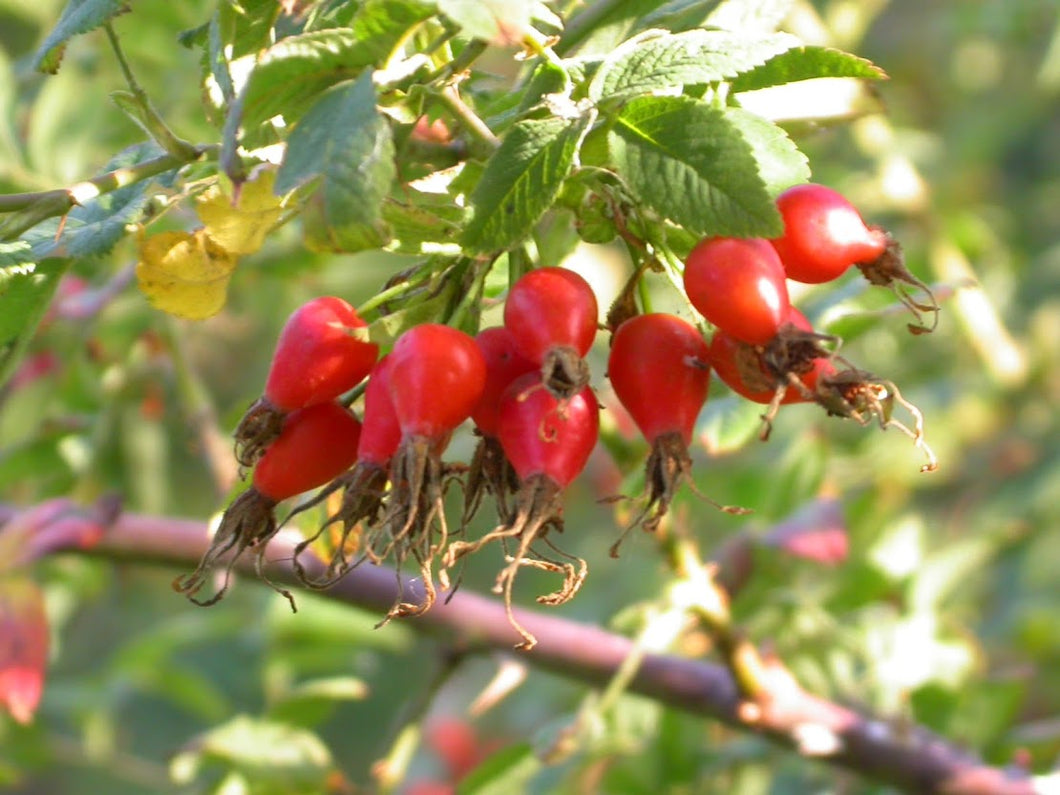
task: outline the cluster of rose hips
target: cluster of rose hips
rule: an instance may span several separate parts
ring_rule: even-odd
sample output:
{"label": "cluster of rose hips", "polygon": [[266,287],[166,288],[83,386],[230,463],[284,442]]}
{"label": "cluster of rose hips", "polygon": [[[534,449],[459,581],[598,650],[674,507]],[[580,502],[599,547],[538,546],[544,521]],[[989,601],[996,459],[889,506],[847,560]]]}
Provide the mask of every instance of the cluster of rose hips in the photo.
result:
{"label": "cluster of rose hips", "polygon": [[[511,613],[512,585],[520,568],[531,567],[563,575],[560,589],[537,598],[543,604],[563,604],[579,590],[587,572],[586,562],[560,550],[548,533],[562,529],[562,492],[581,473],[598,438],[600,409],[585,359],[598,331],[598,302],[589,284],[576,273],[559,267],[542,267],[525,273],[508,291],[501,326],[486,328],[473,337],[447,325],[425,323],[405,330],[385,357],[366,336],[365,323],[344,300],[330,296],[311,300],[293,313],[281,332],[262,398],[249,409],[236,431],[236,455],[242,467],[253,470],[252,486],[230,505],[200,566],[174,586],[198,604],[214,604],[224,593],[233,561],[245,550],[254,550],[262,579],[265,544],[279,531],[275,510],[280,501],[324,486],[314,503],[339,491],[341,499],[319,529],[295,548],[294,569],[308,587],[328,587],[361,563],[391,561],[400,569],[411,559],[422,577],[423,594],[407,602],[402,593],[383,620],[422,613],[436,601],[436,582],[448,590],[451,570],[468,555],[494,544],[503,548],[505,564],[494,582],[525,649],[536,642]],[[792,188],[777,199],[787,232],[777,240],[710,238],[699,243],[687,257],[683,281],[688,300],[715,329],[708,344],[698,327],[671,314],[636,314],[613,329],[607,373],[616,395],[652,448],[646,466],[646,500],[635,524],[652,531],[665,514],[679,484],[690,481],[692,431],[707,397],[711,369],[738,394],[768,405],[767,427],[780,404],[814,400],[834,414],[892,425],[891,403],[902,400],[892,385],[844,363],[835,352],[835,338],[817,333],[788,300],[787,278],[818,283],[836,278],[855,264],[876,283],[917,283],[901,266],[895,243],[881,230],[869,228],[843,196],[816,184]],[[453,431],[470,419],[480,442],[468,466],[442,462]],[[499,524],[479,538],[466,539],[468,524],[487,494],[493,497]],[[464,489],[464,511],[458,526],[450,527],[442,502],[448,487],[458,480]],[[322,566],[305,566],[301,557],[333,526],[339,530]],[[197,598],[212,567],[228,555],[226,581],[211,598]],[[907,431],[935,462],[923,442],[918,415],[916,431]],[[348,407],[364,392],[360,420]]]}

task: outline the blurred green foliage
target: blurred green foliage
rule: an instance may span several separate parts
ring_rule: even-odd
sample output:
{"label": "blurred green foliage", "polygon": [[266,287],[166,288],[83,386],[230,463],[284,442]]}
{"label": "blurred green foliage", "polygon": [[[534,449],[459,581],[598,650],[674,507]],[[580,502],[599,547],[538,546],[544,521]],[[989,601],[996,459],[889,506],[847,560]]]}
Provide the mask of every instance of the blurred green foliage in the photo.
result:
{"label": "blurred green foliage", "polygon": [[[757,432],[757,411],[734,413],[727,391],[716,386],[702,426],[716,445],[721,421],[735,450],[697,454],[697,485],[714,499],[755,508],[749,518],[721,515],[686,494],[676,506],[710,553],[740,531],[757,537],[821,494],[838,495],[849,532],[850,558],[828,570],[764,545],[754,547],[753,574],[733,607],[753,638],[777,651],[810,690],[896,718],[921,722],[1001,765],[1020,757],[1045,770],[1060,753],[1060,590],[1054,570],[1060,555],[1060,214],[1060,11],[1038,0],[997,3],[822,0],[792,18],[799,35],[856,51],[883,67],[892,79],[876,88],[887,112],[834,127],[795,127],[816,179],[845,191],[871,221],[886,226],[904,243],[910,268],[946,298],[939,331],[929,337],[910,337],[888,301],[851,278],[838,288],[807,289],[797,300],[814,320],[845,336],[844,355],[896,383],[923,412],[941,470],[921,476],[919,454],[905,437],[824,417],[815,407],[786,407],[768,444],[743,443]],[[56,642],[41,714],[30,728],[0,720],[0,785],[14,792],[135,793],[190,790],[172,782],[168,764],[209,747],[202,764],[238,758],[240,714],[274,719],[289,732],[314,731],[324,744],[298,733],[302,767],[290,790],[322,791],[333,763],[357,787],[369,785],[371,763],[388,753],[411,697],[426,693],[448,651],[396,622],[374,631],[375,617],[302,595],[297,617],[276,594],[245,582],[214,610],[193,610],[168,587],[172,573],[63,556],[40,565]],[[227,311],[199,325],[167,320],[127,288],[86,324],[60,318],[40,330],[29,355],[58,354],[59,368],[4,395],[0,420],[0,501],[27,504],[55,495],[120,492],[130,510],[195,517],[214,514],[223,500],[189,421],[205,403],[228,431],[261,389],[275,333],[294,306],[325,291],[361,304],[403,265],[387,257],[307,254],[294,229],[282,229],[234,275]],[[883,791],[743,736],[634,697],[624,697],[589,730],[568,760],[533,776],[532,791],[792,793]],[[106,97],[122,77],[96,34],[71,41],[62,72],[51,78],[32,73],[29,58],[60,12],[60,0],[0,1],[0,193],[39,190],[78,181],[142,135]],[[668,580],[650,537],[631,536],[617,562],[606,555],[616,532],[610,513],[583,484],[572,491],[565,543],[593,569],[583,591],[562,614],[635,631]],[[115,23],[140,81],[176,132],[192,141],[213,135],[200,109],[195,52],[176,45],[176,35],[206,20],[211,3],[143,0]],[[558,678],[532,672],[521,688],[473,723],[481,736],[546,748],[590,696]],[[495,659],[471,659],[440,685],[430,715],[462,714],[495,671]],[[99,288],[135,259],[128,240],[106,257],[72,263],[72,273]],[[442,761],[423,748],[412,758],[411,778],[444,777]],[[496,561],[475,561],[463,587],[488,589]],[[252,736],[256,748],[291,747],[291,734]],[[624,463],[635,470],[646,451],[630,441]],[[509,750],[509,775],[526,759]],[[536,593],[529,575],[518,591]]]}

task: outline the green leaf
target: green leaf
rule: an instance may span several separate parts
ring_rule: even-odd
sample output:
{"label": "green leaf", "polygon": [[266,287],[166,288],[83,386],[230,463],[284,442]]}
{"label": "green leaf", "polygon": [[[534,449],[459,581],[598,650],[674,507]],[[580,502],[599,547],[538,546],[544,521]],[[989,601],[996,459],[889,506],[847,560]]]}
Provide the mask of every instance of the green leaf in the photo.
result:
{"label": "green leaf", "polygon": [[128,11],[128,5],[120,0],[70,0],[64,9],[57,23],[33,56],[33,67],[42,72],[53,74],[58,71],[67,41],[77,35],[94,30],[121,13]]}
{"label": "green leaf", "polygon": [[23,240],[10,243],[0,242],[0,387],[10,378],[38,324],[52,298],[59,280],[69,265],[68,260],[50,259],[39,261],[32,255],[29,244]]}
{"label": "green leaf", "polygon": [[366,0],[359,7],[351,22],[351,27],[356,37],[366,49],[371,58],[371,63],[381,65],[390,57],[395,47],[404,39],[405,35],[411,28],[434,15],[437,10],[434,3],[422,2],[415,0]]}
{"label": "green leaf", "polygon": [[649,31],[626,42],[605,60],[589,88],[589,97],[595,100],[627,97],[683,85],[713,83],[732,78],[797,45],[800,41],[791,35],[779,33],[752,37],[725,31],[697,29],[675,34],[666,34],[661,31]]}
{"label": "green leaf", "polygon": [[646,205],[695,233],[747,237],[774,237],[782,233],[782,222],[765,182],[759,175],[754,149],[725,111],[688,97],[648,97],[632,99],[622,110],[609,134],[609,147],[614,165],[636,196]]}
{"label": "green leaf", "polygon": [[[254,67],[230,113],[237,118],[229,120],[229,127],[241,125],[249,136],[258,125],[277,115],[282,115],[288,125],[295,123],[315,102],[321,93],[336,84],[358,76],[368,66],[381,65],[412,28],[435,12],[431,5],[411,0],[371,0],[359,8],[349,28],[335,28],[303,33],[282,39],[263,53],[251,52],[239,60],[253,59]],[[237,63],[232,72],[238,72],[241,65]]]}
{"label": "green leaf", "polygon": [[[343,29],[310,32],[282,39],[263,53],[255,66],[241,92],[238,101],[230,110],[248,134],[265,121],[281,114],[289,125],[296,122],[319,97],[321,93],[336,84],[356,77],[364,68],[372,63],[374,47],[359,39],[352,30]],[[255,53],[245,58],[259,58]]]}
{"label": "green leaf", "polygon": [[[366,72],[359,79],[334,86],[322,95],[290,135],[285,156],[276,177],[275,192],[280,195],[319,178],[315,198],[320,214],[319,220],[344,250],[351,250],[349,235],[356,232],[362,247],[376,247],[382,239],[382,205],[396,174],[393,143],[389,123],[378,111],[371,73]],[[367,229],[379,232],[373,246],[370,235],[361,241],[360,236]]]}
{"label": "green leaf", "polygon": [[178,783],[189,784],[197,775],[203,763],[220,763],[226,770],[238,772],[251,783],[253,792],[289,792],[324,791],[326,778],[332,766],[330,754],[325,744],[313,733],[277,722],[243,716],[237,717],[199,737],[191,749],[174,758],[171,768]]}
{"label": "green leaf", "polygon": [[888,76],[883,70],[868,60],[833,48],[806,46],[787,50],[772,57],[763,64],[743,73],[732,82],[733,92],[750,91],[803,80],[825,77],[842,77],[872,80],[885,80]]}
{"label": "green leaf", "polygon": [[438,10],[461,27],[464,33],[471,37],[500,44],[514,44],[519,42],[530,25],[534,4],[531,0],[437,0]]}
{"label": "green leaf", "polygon": [[431,201],[430,195],[409,190],[406,201],[387,200],[382,207],[383,218],[392,232],[393,238],[390,250],[414,254],[429,253],[432,246],[455,246],[465,213],[463,209],[454,205],[446,196],[439,196],[437,201]]}
{"label": "green leaf", "polygon": [[752,154],[757,164],[758,172],[770,195],[775,196],[790,186],[808,181],[811,175],[807,157],[800,151],[781,127],[757,115],[741,109],[729,107],[725,109],[725,117],[741,134],[752,150]]}
{"label": "green leaf", "polygon": [[508,249],[526,235],[552,204],[574,163],[578,148],[593,119],[589,113],[573,120],[558,118],[522,121],[513,127],[488,162],[480,180],[469,200],[475,212],[465,231],[463,241],[465,246],[472,251],[485,252]]}
{"label": "green leaf", "polygon": [[525,791],[525,785],[542,769],[542,764],[528,743],[513,745],[503,749],[490,757],[458,784],[457,795],[506,795]]}

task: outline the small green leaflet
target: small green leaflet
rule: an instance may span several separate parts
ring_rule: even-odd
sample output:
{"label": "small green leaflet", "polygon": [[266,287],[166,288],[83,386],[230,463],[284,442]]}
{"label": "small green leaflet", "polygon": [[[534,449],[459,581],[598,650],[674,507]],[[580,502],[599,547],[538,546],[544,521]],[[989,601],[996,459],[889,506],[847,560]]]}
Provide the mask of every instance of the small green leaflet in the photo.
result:
{"label": "small green leaflet", "polygon": [[378,112],[371,72],[366,72],[359,79],[334,86],[321,96],[290,135],[284,160],[277,175],[274,189],[278,196],[319,178],[315,199],[319,202],[325,224],[341,240],[345,231],[379,227],[381,220],[381,207],[395,177],[394,149],[389,122]]}
{"label": "small green leaflet", "polygon": [[70,0],[64,9],[58,22],[35,53],[33,59],[33,67],[42,72],[53,74],[58,71],[67,41],[75,36],[96,29],[114,17],[129,10],[128,5],[120,0]]}
{"label": "small green leaflet", "polygon": [[[732,121],[725,111],[689,97],[645,97],[634,98],[623,108],[608,136],[612,163],[637,197],[650,207],[694,233],[746,237],[774,237],[782,233],[782,223],[774,201],[760,173],[754,146],[746,140],[740,124]],[[780,149],[770,149],[770,156],[780,156]],[[780,171],[774,163],[769,171]]]}
{"label": "small green leaflet", "polygon": [[671,87],[695,84],[707,84],[727,80],[764,63],[773,56],[799,45],[799,40],[791,35],[779,33],[751,37],[724,31],[699,29],[673,34],[657,31],[649,31],[627,41],[606,59],[589,86],[589,97],[594,100],[629,97]]}
{"label": "small green leaflet", "polygon": [[574,163],[578,149],[593,120],[593,114],[587,114],[571,120],[555,117],[538,120],[525,120],[513,126],[488,162],[480,180],[469,200],[475,212],[464,233],[463,244],[472,252],[488,252],[506,250],[525,237],[553,202]]}
{"label": "small green leaflet", "polygon": [[0,242],[0,387],[9,379],[53,296],[58,282],[68,265],[68,260],[51,259],[39,261],[33,256],[29,245],[26,241]]}
{"label": "small green leaflet", "polygon": [[833,48],[806,46],[791,49],[773,57],[760,66],[746,72],[733,81],[732,88],[734,92],[751,91],[808,79],[827,77],[859,78],[869,80],[884,80],[888,77],[883,70],[868,60]]}

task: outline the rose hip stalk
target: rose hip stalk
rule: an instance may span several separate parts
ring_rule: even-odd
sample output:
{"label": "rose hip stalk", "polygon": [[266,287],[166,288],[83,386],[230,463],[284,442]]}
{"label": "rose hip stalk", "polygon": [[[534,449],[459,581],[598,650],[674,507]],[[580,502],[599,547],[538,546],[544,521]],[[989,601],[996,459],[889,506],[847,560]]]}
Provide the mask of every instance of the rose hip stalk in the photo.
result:
{"label": "rose hip stalk", "polygon": [[[589,386],[565,400],[558,399],[542,386],[540,374],[530,373],[517,378],[505,391],[499,409],[499,439],[521,482],[511,519],[475,542],[454,541],[449,547],[443,564],[448,568],[460,558],[493,541],[517,540],[515,555],[507,556],[508,564],[497,576],[494,591],[503,594],[509,622],[524,639],[516,648],[531,649],[537,641],[514,617],[511,604],[513,581],[519,569],[526,566],[563,574],[565,582],[557,592],[537,597],[538,603],[554,605],[566,602],[578,591],[586,574],[586,562],[561,552],[545,537],[548,529],[562,530],[562,493],[584,468],[599,434],[599,411],[595,396]],[[568,561],[560,562],[546,556],[531,546],[540,539]]]}
{"label": "rose hip stalk", "polygon": [[466,480],[464,513],[462,523],[465,527],[473,517],[487,492],[494,496],[501,521],[507,521],[510,517],[509,501],[519,488],[518,477],[505,455],[498,438],[501,397],[510,383],[520,376],[538,370],[538,366],[520,353],[509,330],[503,326],[483,329],[474,338],[486,364],[486,380],[483,392],[471,416],[480,438],[470,463]]}
{"label": "rose hip stalk", "polygon": [[371,369],[378,355],[378,346],[356,336],[354,330],[367,326],[349,304],[340,298],[325,296],[310,300],[292,313],[281,331],[272,359],[263,396],[248,409],[235,432],[237,461],[244,467],[252,467],[283,428],[284,416],[291,411],[334,400],[360,383]]}
{"label": "rose hip stalk", "polygon": [[[390,357],[385,355],[372,369],[364,396],[363,418],[355,465],[332,484],[343,491],[342,502],[335,514],[331,515],[317,533],[300,543],[295,549],[294,564],[298,577],[305,585],[315,588],[328,588],[367,558],[378,564],[385,555],[377,546],[380,534],[375,528],[380,526],[391,461],[401,441],[401,430],[390,395],[388,378]],[[325,575],[316,579],[309,578],[300,562],[300,554],[313,545],[336,522],[342,522],[341,538],[330,547]],[[363,554],[352,561],[346,556],[352,545],[350,537],[363,522],[367,527]]]}
{"label": "rose hip stalk", "polygon": [[[646,505],[632,525],[654,532],[667,510],[681,481],[691,482],[692,461],[689,452],[695,422],[707,398],[710,374],[707,346],[697,329],[680,318],[665,314],[645,314],[631,318],[619,326],[612,339],[607,373],[617,396],[652,447],[645,469]],[[610,549],[614,557],[626,533]],[[742,512],[741,509],[717,506],[729,512]]]}
{"label": "rose hip stalk", "polygon": [[387,540],[383,555],[393,553],[398,569],[410,555],[419,565],[423,577],[424,595],[419,604],[401,602],[401,595],[384,620],[397,616],[420,614],[432,606],[436,594],[432,569],[433,560],[449,539],[443,505],[444,470],[440,457],[454,429],[471,415],[483,391],[486,381],[486,364],[473,338],[461,331],[444,325],[427,323],[411,328],[397,340],[391,353],[388,373],[389,391],[402,436],[400,445],[392,459],[389,476],[391,487],[384,524]]}
{"label": "rose hip stalk", "polygon": [[577,394],[589,381],[590,373],[583,357],[588,353],[597,332],[598,307],[595,295],[589,284],[577,273],[561,267],[545,267],[527,272],[511,287],[504,308],[504,326],[511,332],[517,348],[523,356],[541,368],[542,383],[553,395],[561,399]]}
{"label": "rose hip stalk", "polygon": [[[930,446],[925,442],[923,414],[917,407],[902,397],[896,385],[889,381],[881,379],[866,371],[851,367],[840,371],[834,370],[821,376],[816,387],[816,402],[827,410],[829,415],[853,419],[863,426],[875,418],[883,430],[894,426],[913,440],[915,446],[923,452],[928,461],[921,468],[920,472],[932,472],[938,469],[938,460]],[[905,408],[913,418],[913,429],[893,417],[895,403]]]}
{"label": "rose hip stalk", "polygon": [[[256,464],[251,488],[241,494],[227,509],[205,555],[192,573],[174,580],[173,588],[201,606],[209,606],[219,601],[227,590],[231,571],[240,555],[247,549],[256,549],[255,567],[259,577],[289,600],[293,610],[296,606],[289,592],[269,581],[264,572],[266,544],[278,531],[274,510],[279,502],[328,483],[354,463],[362,425],[348,409],[334,402],[325,402],[292,412],[286,418],[279,434]],[[213,596],[202,601],[196,597],[214,565],[230,552],[223,584]]]}
{"label": "rose hip stalk", "polygon": [[826,346],[837,342],[835,337],[815,332],[809,320],[797,309],[790,307],[780,330],[766,346],[753,346],[739,340],[721,329],[715,331],[708,349],[710,363],[718,377],[735,392],[749,400],[769,406],[762,416],[763,424],[761,440],[767,440],[771,432],[773,421],[781,405],[817,400],[815,390],[818,378],[835,370],[831,360],[835,353]]}

